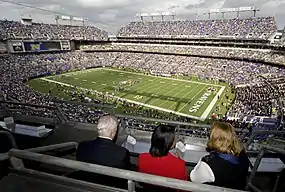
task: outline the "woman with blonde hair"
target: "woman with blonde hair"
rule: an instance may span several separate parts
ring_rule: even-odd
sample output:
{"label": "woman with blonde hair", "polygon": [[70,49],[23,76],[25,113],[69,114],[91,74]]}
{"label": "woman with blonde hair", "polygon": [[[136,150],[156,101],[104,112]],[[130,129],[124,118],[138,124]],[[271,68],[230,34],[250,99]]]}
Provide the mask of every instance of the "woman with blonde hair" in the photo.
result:
{"label": "woman with blonde hair", "polygon": [[249,161],[244,149],[242,145],[239,141],[234,129],[231,124],[218,122],[212,125],[210,133],[210,137],[207,145],[207,149],[210,154],[202,158],[191,172],[190,177],[191,181],[199,183],[204,183],[211,184],[217,186],[236,189],[244,189],[246,184],[246,180],[248,172],[249,166]]}

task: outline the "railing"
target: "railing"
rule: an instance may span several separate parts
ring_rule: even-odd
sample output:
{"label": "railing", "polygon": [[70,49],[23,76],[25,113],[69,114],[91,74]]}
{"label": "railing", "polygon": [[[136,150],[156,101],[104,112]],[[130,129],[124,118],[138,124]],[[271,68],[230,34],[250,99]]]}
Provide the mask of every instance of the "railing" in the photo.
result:
{"label": "railing", "polygon": [[[272,152],[283,155],[285,156],[285,150],[283,149],[278,148],[266,145],[262,145],[261,149],[260,150],[254,165],[252,169],[251,173],[248,179],[247,186],[246,188],[249,189],[249,188],[256,192],[263,192],[251,183],[257,171],[263,157],[265,152]],[[273,192],[275,192],[278,184],[278,180],[277,179]]]}
{"label": "railing", "polygon": [[156,118],[152,118],[137,116],[133,116],[121,114],[115,114],[115,116],[119,118],[123,118],[139,120],[154,122],[156,122],[170,124],[180,126],[178,125],[185,126],[191,126],[201,128],[209,128],[212,126],[210,125],[202,124],[198,124],[185,122],[173,121],[160,119]]}
{"label": "railing", "polygon": [[18,105],[22,106],[35,107],[44,108],[48,109],[55,110],[55,107],[50,106],[46,105],[40,105],[29,103],[15,102],[11,101],[7,101],[3,100],[5,101],[1,101],[1,103],[8,104]]}
{"label": "railing", "polygon": [[[78,143],[74,142],[68,142],[64,143],[52,145],[40,147],[27,149],[27,151],[40,153],[41,152],[46,152],[54,150],[57,150],[67,148],[73,148],[77,149]],[[7,152],[8,153],[4,153],[0,154],[0,161],[8,160],[9,158],[9,153]],[[13,146],[15,150],[18,147],[14,146]]]}
{"label": "railing", "polygon": [[[135,186],[134,181],[170,188],[187,191],[200,192],[243,192],[238,190],[229,189],[207,185],[190,182],[174,179],[145,174],[141,173],[114,168],[92,164],[65,159],[50,156],[22,150],[12,149],[9,153],[12,162],[13,168],[19,171],[26,169],[20,159],[24,159],[62,167],[99,174],[104,175],[111,176],[123,179],[128,180],[128,192],[135,192]],[[64,179],[65,177],[54,176],[57,178],[61,178]]]}
{"label": "railing", "polygon": [[18,148],[14,138],[12,134],[8,131],[0,131],[0,135],[4,135],[9,139],[10,143],[13,148]]}
{"label": "railing", "polygon": [[[10,142],[12,148],[16,149],[18,148],[14,138],[12,134],[8,131],[0,131],[0,135],[5,135],[8,139]],[[0,161],[3,161],[8,159],[8,153],[4,153],[0,154]]]}
{"label": "railing", "polygon": [[280,131],[264,130],[259,130],[261,131],[256,131],[252,132],[251,136],[250,137],[246,143],[246,147],[248,147],[255,139],[257,135],[264,135],[268,134],[276,136],[279,135],[284,135],[285,133],[285,131]]}

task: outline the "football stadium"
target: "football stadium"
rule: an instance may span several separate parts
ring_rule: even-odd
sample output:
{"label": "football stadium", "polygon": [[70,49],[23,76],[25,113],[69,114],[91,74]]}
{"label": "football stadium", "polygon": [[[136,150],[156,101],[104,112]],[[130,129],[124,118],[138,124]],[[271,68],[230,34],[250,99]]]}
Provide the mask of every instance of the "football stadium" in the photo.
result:
{"label": "football stadium", "polygon": [[255,6],[213,9],[209,8],[208,12],[195,13],[196,19],[182,19],[183,13],[174,11],[138,13],[114,33],[95,25],[88,23],[88,18],[65,14],[21,2],[12,2],[0,1],[25,9],[33,9],[33,13],[51,14],[56,23],[40,22],[22,14],[18,21],[7,19],[0,20],[0,191],[7,192],[53,191],[58,192],[112,191],[127,192],[143,191],[152,192],[175,192],[180,191],[203,192],[285,192],[285,135],[284,112],[285,88],[285,28],[279,24],[280,15],[272,16]]}

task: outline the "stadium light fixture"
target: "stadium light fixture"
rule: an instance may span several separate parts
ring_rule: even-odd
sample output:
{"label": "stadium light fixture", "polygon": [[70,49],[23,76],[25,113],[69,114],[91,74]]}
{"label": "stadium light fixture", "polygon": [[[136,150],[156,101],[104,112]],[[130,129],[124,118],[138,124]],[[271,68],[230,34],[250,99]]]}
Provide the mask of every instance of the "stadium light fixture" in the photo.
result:
{"label": "stadium light fixture", "polygon": [[136,17],[139,17],[141,21],[145,20],[143,19],[146,18],[150,17],[152,21],[153,19],[154,21],[154,18],[158,17],[162,19],[160,20],[165,20],[163,19],[167,16],[172,16],[172,19],[175,20],[176,13],[174,12],[155,12],[151,13],[138,13],[137,12]]}
{"label": "stadium light fixture", "polygon": [[203,14],[205,15],[207,14],[209,15],[209,19],[211,19],[211,15],[213,14],[217,14],[221,13],[222,14],[222,18],[224,18],[224,14],[227,13],[237,13],[237,17],[239,17],[241,11],[242,12],[253,12],[253,16],[255,17],[257,12],[261,10],[260,9],[253,7],[241,7],[237,8],[231,8],[215,9],[211,9],[207,12]]}
{"label": "stadium light fixture", "polygon": [[63,15],[58,15],[56,16],[55,17],[56,23],[58,26],[58,21],[60,20],[64,21],[65,20],[70,21],[71,26],[72,25],[72,21],[78,22],[82,22],[82,23],[84,27],[84,23],[89,19],[82,17],[73,16]]}

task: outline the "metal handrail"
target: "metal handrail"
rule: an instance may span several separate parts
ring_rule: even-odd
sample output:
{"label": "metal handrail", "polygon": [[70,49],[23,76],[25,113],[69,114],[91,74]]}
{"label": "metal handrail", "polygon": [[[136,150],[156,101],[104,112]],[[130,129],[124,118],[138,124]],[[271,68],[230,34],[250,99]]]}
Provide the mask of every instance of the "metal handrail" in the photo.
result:
{"label": "metal handrail", "polygon": [[119,118],[123,118],[139,120],[154,122],[164,123],[177,125],[190,126],[202,128],[209,128],[212,126],[210,125],[202,124],[198,124],[185,122],[173,121],[160,119],[158,118],[153,118],[137,116],[133,116],[121,114],[115,114],[115,116]]}
{"label": "metal handrail", "polygon": [[[258,169],[262,159],[266,151],[273,152],[279,154],[285,155],[285,150],[283,149],[278,148],[266,145],[261,145],[261,148],[258,155],[254,165],[252,169],[252,171],[249,177],[247,183],[247,187],[245,188],[249,189],[250,188],[256,192],[262,192],[261,190],[256,187],[252,184],[252,181]],[[276,190],[272,191],[274,192]],[[276,189],[276,186],[275,187]]]}
{"label": "metal handrail", "polygon": [[285,131],[280,131],[264,130],[260,130],[252,132],[251,136],[250,137],[246,143],[245,146],[246,144],[246,148],[253,142],[257,135],[262,134],[271,134],[276,136],[277,135],[281,135],[285,134]]}
{"label": "metal handrail", "polygon": [[76,142],[65,142],[67,143],[63,143],[51,145],[40,147],[27,149],[27,151],[34,152],[45,152],[59,149],[63,148],[72,147],[76,149],[77,149],[78,143]]}
{"label": "metal handrail", "polygon": [[55,110],[55,107],[53,107],[46,105],[40,105],[29,103],[17,102],[11,101],[7,101],[3,100],[5,101],[1,101],[1,103],[10,104],[25,106],[34,107],[43,108],[52,109],[50,110]]}
{"label": "metal handrail", "polygon": [[0,136],[2,134],[6,135],[8,139],[9,139],[11,144],[13,148],[18,148],[14,138],[12,134],[8,131],[0,131]]}
{"label": "metal handrail", "polygon": [[72,101],[64,100],[55,100],[55,103],[62,103],[60,104],[64,103],[76,105],[81,105],[90,107],[105,108],[112,109],[116,106],[113,105],[107,104],[102,105],[104,104],[89,103],[76,102]]}
{"label": "metal handrail", "polygon": [[[76,170],[84,171],[104,175],[115,177],[128,180],[128,184],[132,183],[134,181],[146,183],[180,190],[198,192],[243,192],[239,190],[229,189],[213,186],[203,184],[199,184],[175,179],[163,177],[141,173],[114,168],[103,166],[87,163],[71,160],[59,158],[41,154],[31,152],[22,150],[13,149],[9,151],[9,156],[12,158],[26,159],[47,164],[59,166]],[[129,191],[133,191],[133,189],[130,190],[131,185],[127,185],[129,186]]]}
{"label": "metal handrail", "polygon": [[276,138],[272,138],[270,141],[277,143],[279,143],[283,145],[285,145],[285,140],[278,139]]}
{"label": "metal handrail", "polygon": [[[40,147],[27,149],[26,149],[27,151],[34,152],[39,152],[37,153],[45,152],[49,151],[56,150],[69,147],[73,147],[73,148],[77,149],[78,143],[74,142],[67,142],[65,143],[57,144]],[[8,152],[6,153],[0,154],[0,161],[8,160],[9,158],[9,154]]]}
{"label": "metal handrail", "polygon": [[[0,135],[6,135],[10,142],[12,147],[13,148],[17,149],[18,148],[14,138],[12,134],[8,131],[0,131]],[[0,161],[4,161],[8,159],[8,153],[4,153],[0,154]]]}

